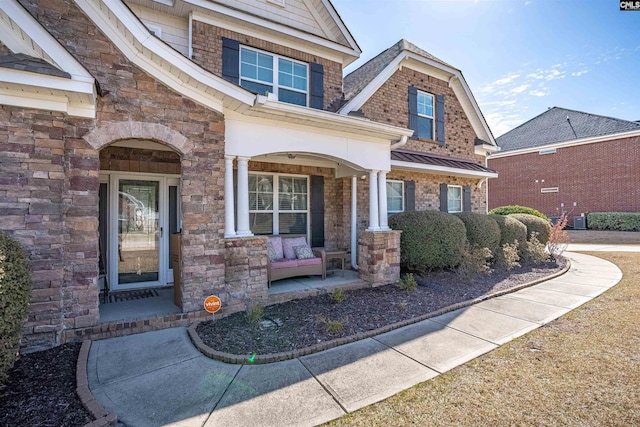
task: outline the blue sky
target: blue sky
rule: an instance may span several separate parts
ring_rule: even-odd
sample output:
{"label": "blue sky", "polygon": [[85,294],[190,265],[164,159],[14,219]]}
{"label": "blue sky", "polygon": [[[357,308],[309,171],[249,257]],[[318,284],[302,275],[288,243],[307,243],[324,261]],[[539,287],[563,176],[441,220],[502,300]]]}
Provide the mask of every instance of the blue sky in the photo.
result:
{"label": "blue sky", "polygon": [[404,38],[462,71],[493,133],[497,137],[554,106],[572,109],[629,120],[640,120],[640,11],[619,11],[619,0],[331,0],[364,53],[360,59],[346,69],[348,73],[371,58]]}

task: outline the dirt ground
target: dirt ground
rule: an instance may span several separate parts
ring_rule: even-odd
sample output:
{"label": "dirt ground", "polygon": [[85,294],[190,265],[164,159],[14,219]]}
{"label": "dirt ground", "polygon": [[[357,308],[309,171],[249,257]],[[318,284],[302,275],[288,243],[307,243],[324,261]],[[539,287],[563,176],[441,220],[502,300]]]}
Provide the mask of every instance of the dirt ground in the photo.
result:
{"label": "dirt ground", "polygon": [[640,244],[640,232],[626,231],[611,231],[589,230],[567,230],[572,244],[580,244]]}

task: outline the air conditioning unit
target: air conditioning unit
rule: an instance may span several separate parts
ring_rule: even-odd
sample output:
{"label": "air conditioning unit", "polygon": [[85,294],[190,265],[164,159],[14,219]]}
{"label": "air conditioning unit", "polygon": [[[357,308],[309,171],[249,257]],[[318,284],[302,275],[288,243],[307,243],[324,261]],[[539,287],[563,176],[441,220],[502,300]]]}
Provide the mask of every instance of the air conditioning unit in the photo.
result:
{"label": "air conditioning unit", "polygon": [[586,217],[584,216],[575,216],[573,220],[573,229],[580,230],[584,230],[587,228],[586,225]]}

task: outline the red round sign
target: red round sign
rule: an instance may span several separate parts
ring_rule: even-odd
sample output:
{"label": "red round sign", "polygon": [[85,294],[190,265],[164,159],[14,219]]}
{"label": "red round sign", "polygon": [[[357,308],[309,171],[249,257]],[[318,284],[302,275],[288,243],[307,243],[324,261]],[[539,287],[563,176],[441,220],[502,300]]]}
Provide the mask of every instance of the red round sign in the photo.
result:
{"label": "red round sign", "polygon": [[211,295],[206,298],[204,302],[204,307],[206,311],[210,313],[214,313],[221,309],[221,301],[217,296]]}

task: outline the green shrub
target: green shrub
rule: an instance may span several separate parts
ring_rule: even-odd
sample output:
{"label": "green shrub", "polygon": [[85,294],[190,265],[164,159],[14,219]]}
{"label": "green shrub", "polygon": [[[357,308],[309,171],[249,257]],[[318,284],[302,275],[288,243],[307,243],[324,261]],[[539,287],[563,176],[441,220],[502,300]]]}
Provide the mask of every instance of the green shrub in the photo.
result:
{"label": "green shrub", "polygon": [[589,229],[600,230],[627,231],[640,231],[640,213],[636,212],[607,212],[603,213],[589,213],[587,216],[587,225]]}
{"label": "green shrub", "polygon": [[503,244],[496,258],[498,264],[503,266],[509,271],[514,268],[520,266],[519,261],[520,257],[518,252],[518,242],[517,240],[512,243],[507,243]]}
{"label": "green shrub", "polygon": [[541,218],[548,222],[549,218],[545,215],[539,211],[532,208],[516,205],[512,205],[508,206],[504,206],[493,209],[488,212],[490,214],[507,215],[519,213],[528,214],[536,216]]}
{"label": "green shrub", "polygon": [[245,320],[249,323],[255,324],[261,321],[263,317],[264,313],[264,308],[261,304],[257,304],[252,307],[246,311],[245,316]]}
{"label": "green shrub", "polygon": [[412,292],[410,291],[415,291],[418,285],[412,273],[408,273],[401,279],[398,285],[401,289],[407,291]]}
{"label": "green shrub", "polygon": [[473,212],[463,212],[454,214],[464,222],[466,230],[468,243],[475,248],[488,248],[492,254],[496,253],[500,246],[501,235],[500,228],[494,219],[487,215]]}
{"label": "green shrub", "polygon": [[549,254],[546,250],[546,244],[545,244],[538,240],[536,232],[532,232],[530,239],[527,243],[527,248],[525,252],[525,258],[527,261],[537,265],[546,263],[549,259]]}
{"label": "green shrub", "polygon": [[527,229],[525,225],[516,219],[510,216],[498,215],[493,214],[489,216],[496,221],[500,228],[501,232],[500,249],[496,255],[496,256],[501,257],[500,253],[505,244],[515,244],[518,251],[522,256],[523,247],[526,241]]}
{"label": "green shrub", "polygon": [[402,230],[401,239],[401,268],[406,271],[417,272],[423,274],[435,269],[453,268],[458,265],[461,259],[461,252],[466,242],[466,230],[463,222],[454,215],[434,210],[427,211],[414,211],[395,214],[389,220],[389,225],[396,230]]}
{"label": "green shrub", "polygon": [[21,245],[11,237],[0,231],[0,349],[0,386],[6,379],[8,371],[13,366],[19,347],[24,322],[28,312],[32,284],[30,268]]}
{"label": "green shrub", "polygon": [[536,233],[537,238],[540,243],[545,244],[548,242],[551,231],[550,223],[536,216],[528,214],[510,214],[509,216],[514,218],[521,222],[526,226],[527,232],[527,241],[531,240],[532,233]]}

